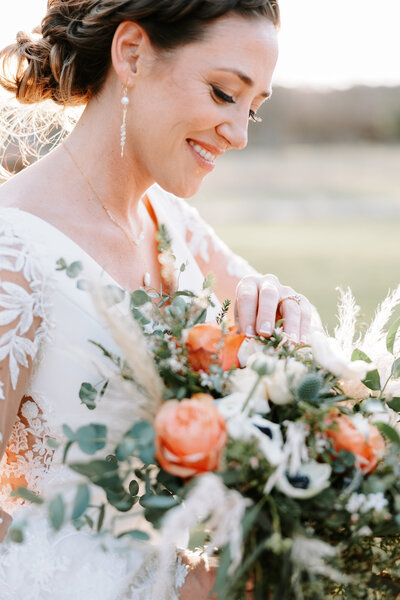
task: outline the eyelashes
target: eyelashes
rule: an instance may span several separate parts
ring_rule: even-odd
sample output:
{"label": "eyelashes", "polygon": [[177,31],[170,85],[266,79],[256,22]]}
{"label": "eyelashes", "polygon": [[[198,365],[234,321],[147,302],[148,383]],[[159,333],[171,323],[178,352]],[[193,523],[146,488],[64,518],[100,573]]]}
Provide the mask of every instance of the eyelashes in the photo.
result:
{"label": "eyelashes", "polygon": [[[220,89],[214,86],[212,86],[212,90],[214,97],[221,101],[232,104],[235,104],[235,101],[233,97],[227,94]],[[249,113],[249,120],[250,120],[256,123],[260,123],[262,122],[262,118],[256,115],[256,111],[250,110]]]}
{"label": "eyelashes", "polygon": [[258,116],[255,112],[256,111],[250,110],[249,113],[249,119],[254,122],[256,123],[260,123],[262,122],[262,118]]}

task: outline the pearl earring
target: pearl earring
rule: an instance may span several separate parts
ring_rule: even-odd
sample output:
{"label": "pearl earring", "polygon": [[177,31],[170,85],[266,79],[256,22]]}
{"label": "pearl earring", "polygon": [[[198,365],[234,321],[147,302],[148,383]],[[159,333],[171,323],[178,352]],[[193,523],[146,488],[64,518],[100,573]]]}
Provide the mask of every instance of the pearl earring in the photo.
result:
{"label": "pearl earring", "polygon": [[121,103],[123,108],[123,118],[121,128],[121,157],[125,156],[124,155],[124,150],[126,139],[126,126],[127,112],[128,106],[130,101],[128,95],[127,97],[128,90],[127,86],[124,85],[121,99]]}

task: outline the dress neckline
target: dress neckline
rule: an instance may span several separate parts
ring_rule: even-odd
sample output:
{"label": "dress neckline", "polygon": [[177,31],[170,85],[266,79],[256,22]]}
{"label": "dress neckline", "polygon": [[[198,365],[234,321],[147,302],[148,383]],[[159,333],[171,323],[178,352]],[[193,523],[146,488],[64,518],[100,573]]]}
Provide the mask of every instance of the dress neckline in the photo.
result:
{"label": "dress neckline", "polygon": [[[39,222],[48,228],[56,234],[66,240],[70,245],[74,247],[82,254],[107,277],[112,284],[126,291],[134,291],[132,290],[127,290],[124,286],[117,282],[113,276],[107,271],[105,267],[98,262],[95,258],[66,233],[45,219],[26,210],[15,207],[5,207],[1,206],[0,210],[7,210],[16,211],[21,214],[23,214]],[[154,223],[157,230],[159,226],[159,218],[157,214],[157,208],[154,207],[155,200],[152,188],[151,188],[146,192],[146,196],[144,202],[145,207],[148,212],[151,219]]]}

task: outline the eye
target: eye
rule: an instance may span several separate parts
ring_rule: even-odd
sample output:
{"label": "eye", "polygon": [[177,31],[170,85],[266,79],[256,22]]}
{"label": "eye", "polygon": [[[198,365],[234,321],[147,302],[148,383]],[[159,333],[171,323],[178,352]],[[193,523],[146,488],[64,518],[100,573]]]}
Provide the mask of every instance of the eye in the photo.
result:
{"label": "eye", "polygon": [[214,86],[212,86],[212,91],[213,93],[218,99],[228,103],[235,103],[235,101],[232,96],[230,96],[218,88]]}
{"label": "eye", "polygon": [[249,113],[249,120],[250,120],[256,123],[260,123],[262,122],[262,118],[258,116],[257,115],[254,110],[250,110]]}

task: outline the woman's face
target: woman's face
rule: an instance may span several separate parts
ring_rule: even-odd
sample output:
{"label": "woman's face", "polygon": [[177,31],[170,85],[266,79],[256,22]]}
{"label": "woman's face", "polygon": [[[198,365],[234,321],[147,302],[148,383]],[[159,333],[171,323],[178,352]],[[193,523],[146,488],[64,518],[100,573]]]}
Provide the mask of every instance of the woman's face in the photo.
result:
{"label": "woman's face", "polygon": [[247,143],[249,117],[257,113],[271,91],[271,80],[277,57],[277,39],[275,27],[267,18],[246,18],[229,14],[209,26],[204,40],[180,47],[171,54],[151,62],[151,67],[138,68],[129,108],[127,128],[127,144],[135,166],[144,182],[150,186],[155,182],[168,191],[180,197],[190,197],[197,191],[205,175],[213,170],[220,155],[228,149],[243,149]]}

